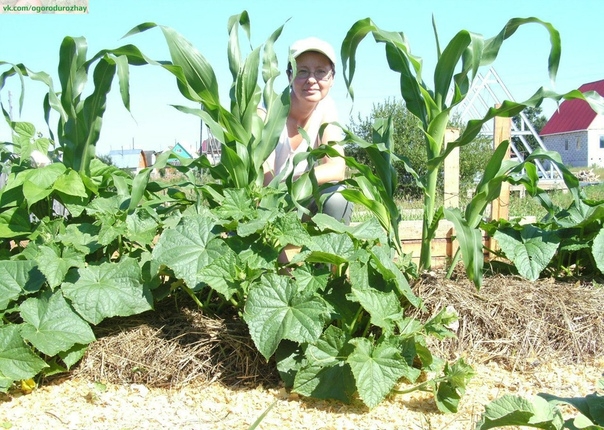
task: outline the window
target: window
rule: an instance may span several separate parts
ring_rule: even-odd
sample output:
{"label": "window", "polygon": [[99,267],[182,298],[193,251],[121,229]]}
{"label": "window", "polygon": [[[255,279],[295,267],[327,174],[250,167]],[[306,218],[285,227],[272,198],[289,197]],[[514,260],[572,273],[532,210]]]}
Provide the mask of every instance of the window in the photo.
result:
{"label": "window", "polygon": [[599,143],[600,141],[600,149],[604,149],[604,135],[601,135],[600,138]]}
{"label": "window", "polygon": [[577,136],[576,143],[576,148],[577,150],[581,149],[581,139],[578,137]]}
{"label": "window", "polygon": [[565,139],[565,149],[567,152],[569,148],[569,144],[568,139]]}

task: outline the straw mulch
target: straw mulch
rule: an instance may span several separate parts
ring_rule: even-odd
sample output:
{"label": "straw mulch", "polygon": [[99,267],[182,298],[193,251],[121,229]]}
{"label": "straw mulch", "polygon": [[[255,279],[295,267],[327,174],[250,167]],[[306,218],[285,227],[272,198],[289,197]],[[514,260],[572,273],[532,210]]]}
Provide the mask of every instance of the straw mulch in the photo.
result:
{"label": "straw mulch", "polygon": [[278,379],[274,363],[267,363],[256,349],[242,321],[237,318],[224,319],[206,316],[191,303],[179,304],[168,299],[154,311],[127,318],[112,319],[97,328],[97,341],[90,345],[84,358],[73,372],[73,376],[91,380],[118,383],[139,383],[151,387],[164,387],[177,388],[190,383],[209,383],[217,381],[230,385],[267,383],[274,384]]}
{"label": "straw mulch", "polygon": [[[494,362],[511,370],[535,367],[549,360],[568,364],[588,362],[604,354],[604,289],[587,282],[559,282],[549,279],[532,282],[513,276],[495,276],[486,278],[480,292],[463,276],[448,281],[441,275],[425,275],[414,286],[414,290],[425,302],[424,312],[416,311],[414,316],[424,320],[445,307],[452,306],[460,315],[456,339],[431,342],[430,348],[435,354],[452,359],[461,356],[470,357],[473,362]],[[245,384],[274,386],[278,379],[273,361],[268,363],[256,350],[243,323],[236,316],[227,320],[207,316],[190,304],[183,306],[169,300],[152,312],[129,318],[110,320],[97,328],[97,341],[90,345],[85,357],[73,372],[74,376],[91,380],[118,383],[140,383],[150,387],[177,387],[192,383],[209,383],[218,381],[231,386]]]}
{"label": "straw mulch", "polygon": [[578,364],[588,362],[604,354],[604,288],[590,281],[559,282],[552,279],[544,279],[532,282],[516,276],[497,275],[485,278],[482,288],[478,292],[472,283],[462,277],[452,280],[426,275],[414,286],[416,293],[425,301],[426,313],[415,312],[419,319],[431,315],[448,306],[453,308],[460,314],[456,330],[457,337],[449,340],[432,342],[431,349],[444,357],[453,358],[464,355],[472,357],[474,362],[495,362],[509,369],[527,369],[551,361],[567,364]]}
{"label": "straw mulch", "polygon": [[[244,325],[235,317],[221,319],[206,317],[193,305],[168,300],[154,311],[134,317],[110,320],[95,329],[98,337],[76,369],[62,378],[42,381],[29,395],[16,390],[0,397],[0,425],[21,430],[48,429],[184,429],[217,430],[250,429],[261,419],[260,429],[269,430],[411,429],[424,430],[474,430],[486,404],[506,394],[529,398],[539,393],[550,393],[565,397],[581,397],[596,391],[604,368],[604,315],[604,288],[585,282],[558,282],[543,280],[533,283],[511,276],[494,276],[486,279],[479,292],[463,277],[447,281],[442,275],[425,275],[412,287],[425,301],[425,310],[415,315],[423,321],[446,306],[453,306],[460,315],[457,339],[431,342],[430,350],[446,359],[463,356],[477,373],[471,380],[455,414],[442,414],[438,410],[432,393],[420,391],[389,397],[370,410],[356,397],[349,405],[334,401],[301,397],[277,384],[274,362],[267,363],[254,349]],[[576,409],[564,408],[564,420],[576,416]]]}

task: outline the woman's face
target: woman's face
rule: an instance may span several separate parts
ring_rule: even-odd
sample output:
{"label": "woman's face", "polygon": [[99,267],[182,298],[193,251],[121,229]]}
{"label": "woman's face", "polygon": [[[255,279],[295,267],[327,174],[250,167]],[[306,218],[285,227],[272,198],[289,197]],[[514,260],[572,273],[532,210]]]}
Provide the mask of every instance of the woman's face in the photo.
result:
{"label": "woman's face", "polygon": [[316,103],[325,98],[333,84],[333,72],[330,60],[324,55],[318,52],[309,51],[300,55],[296,58],[297,74],[291,77],[291,84],[292,90],[296,97],[303,100]]}

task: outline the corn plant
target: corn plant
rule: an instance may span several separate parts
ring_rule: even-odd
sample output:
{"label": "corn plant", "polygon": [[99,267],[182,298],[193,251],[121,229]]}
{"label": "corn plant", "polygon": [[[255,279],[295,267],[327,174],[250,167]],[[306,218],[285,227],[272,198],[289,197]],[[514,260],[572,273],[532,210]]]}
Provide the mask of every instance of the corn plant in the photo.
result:
{"label": "corn plant", "polygon": [[[124,106],[129,107],[128,64],[140,64],[141,54],[133,46],[101,51],[88,60],[85,39],[65,37],[59,51],[59,68],[60,92],[47,72],[33,72],[23,64],[0,63],[8,68],[0,76],[0,92],[8,79],[19,78],[22,83],[21,107],[27,78],[45,85],[49,89],[40,108],[50,130],[50,138],[43,137],[31,123],[13,120],[2,105],[3,116],[13,131],[12,142],[3,142],[0,147],[6,182],[0,192],[0,391],[7,391],[15,381],[31,379],[38,374],[50,374],[67,370],[82,357],[88,344],[95,339],[92,327],[106,318],[131,315],[153,309],[152,290],[160,287],[161,281],[152,275],[151,251],[154,238],[174,212],[190,204],[177,193],[161,196],[155,192],[166,188],[159,184],[143,189],[127,174],[114,166],[109,166],[94,157],[96,144],[100,135],[106,100],[113,78],[118,75]],[[60,114],[55,128],[49,121],[51,109]],[[83,95],[91,75],[93,88],[87,98]],[[39,155],[45,162],[35,162]]]}
{"label": "corn plant", "polygon": [[[274,357],[280,374],[288,387],[303,395],[349,402],[356,393],[372,408],[406,381],[413,389],[428,389],[433,391],[440,410],[454,412],[472,371],[462,360],[449,364],[433,356],[425,346],[425,336],[452,336],[446,327],[456,316],[446,311],[437,314],[426,324],[404,316],[408,307],[421,307],[421,301],[412,291],[405,275],[395,263],[388,236],[384,232],[397,217],[390,218],[393,204],[388,189],[393,182],[390,171],[373,174],[370,169],[349,158],[344,159],[365,178],[350,178],[347,197],[371,206],[379,216],[355,226],[346,226],[325,215],[318,214],[303,222],[298,212],[304,210],[303,201],[319,192],[312,170],[297,179],[279,178],[262,187],[262,165],[275,146],[289,110],[289,88],[275,93],[273,85],[278,69],[273,46],[281,32],[281,27],[269,37],[263,49],[250,47],[250,53],[244,60],[241,55],[238,34],[242,29],[249,37],[250,23],[246,12],[230,18],[227,29],[229,34],[228,57],[232,78],[229,110],[220,103],[215,74],[200,52],[174,30],[152,23],[141,24],[127,34],[131,36],[156,28],[162,32],[170,51],[171,61],[157,62],[176,78],[180,91],[186,98],[201,104],[200,110],[177,106],[180,111],[202,117],[222,145],[221,163],[206,168],[217,181],[197,187],[205,200],[183,212],[178,223],[164,229],[153,251],[153,260],[161,273],[177,280],[172,285],[188,294],[207,312],[236,312],[247,325],[251,337],[259,352],[268,360]],[[326,145],[295,159],[308,158],[310,162],[323,156],[337,156],[333,147]],[[366,144],[376,160],[388,160],[387,145]],[[279,259],[279,254],[293,245],[299,251],[286,262]],[[414,386],[423,369],[440,376]],[[262,97],[268,111],[263,122],[256,111]],[[386,123],[376,131],[388,142],[388,128]],[[258,84],[261,66],[264,89]]]}
{"label": "corn plant", "polygon": [[[498,107],[491,107],[484,117],[469,121],[459,138],[445,145],[444,136],[453,108],[464,100],[480,67],[491,64],[496,59],[502,43],[514,34],[519,27],[526,24],[539,24],[547,30],[551,44],[548,66],[550,78],[555,79],[560,59],[561,46],[559,33],[552,25],[535,18],[511,19],[496,36],[485,40],[482,36],[466,30],[459,31],[441,52],[435,26],[437,45],[437,62],[434,74],[434,86],[432,90],[424,81],[421,58],[413,55],[404,33],[381,30],[369,17],[356,22],[349,30],[343,43],[341,53],[345,79],[350,95],[354,97],[352,82],[356,68],[356,50],[361,41],[371,32],[376,42],[385,44],[386,55],[390,69],[400,74],[400,91],[409,111],[419,119],[426,140],[427,172],[420,178],[410,165],[407,170],[414,176],[424,195],[424,206],[421,250],[419,265],[421,270],[431,268],[431,243],[440,219],[445,216],[457,224],[457,235],[468,274],[479,287],[482,277],[482,247],[479,240],[478,223],[488,201],[497,197],[501,182],[507,178],[496,175],[500,167],[491,172],[493,183],[484,180],[479,186],[475,202],[466,208],[465,218],[457,211],[446,210],[442,207],[436,207],[436,187],[439,170],[448,154],[455,148],[468,144],[480,133],[482,125],[496,116],[507,117],[515,116],[528,106],[537,106],[546,98],[557,100],[572,98],[580,98],[587,101],[599,112],[604,112],[604,104],[598,95],[590,93],[583,94],[575,90],[563,95],[541,88],[528,100],[522,103],[505,101]],[[500,164],[500,160],[494,160],[493,165]],[[494,157],[500,157],[500,150]]]}

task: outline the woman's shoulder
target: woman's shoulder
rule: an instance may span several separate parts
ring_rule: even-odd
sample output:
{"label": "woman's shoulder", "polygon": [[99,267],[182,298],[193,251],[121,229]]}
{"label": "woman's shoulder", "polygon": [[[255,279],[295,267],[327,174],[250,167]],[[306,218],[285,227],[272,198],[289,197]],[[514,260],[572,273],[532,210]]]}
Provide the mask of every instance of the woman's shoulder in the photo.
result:
{"label": "woman's shoulder", "polygon": [[336,110],[336,106],[335,102],[333,98],[330,94],[328,94],[319,102],[319,106],[322,106],[323,109],[332,109]]}
{"label": "woman's shoulder", "polygon": [[337,121],[338,117],[337,107],[333,98],[329,95],[328,95],[320,101],[317,106],[316,112],[325,120],[329,120],[329,122]]}
{"label": "woman's shoulder", "polygon": [[257,106],[257,113],[259,117],[263,119],[261,120],[265,120],[267,115],[267,110],[263,103]]}

